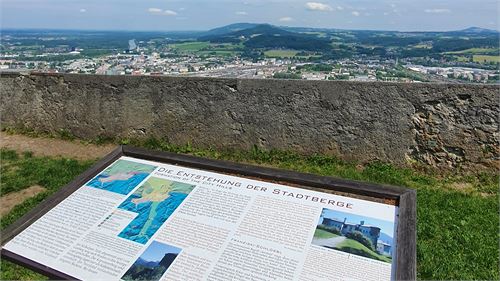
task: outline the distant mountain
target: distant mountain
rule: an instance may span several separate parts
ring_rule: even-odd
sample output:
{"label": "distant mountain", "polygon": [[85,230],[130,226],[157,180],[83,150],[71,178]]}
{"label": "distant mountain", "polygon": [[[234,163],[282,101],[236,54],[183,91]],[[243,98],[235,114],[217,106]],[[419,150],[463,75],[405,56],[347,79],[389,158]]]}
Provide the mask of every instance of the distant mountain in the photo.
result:
{"label": "distant mountain", "polygon": [[456,31],[457,32],[467,33],[484,34],[488,34],[499,33],[499,31],[488,29],[477,27],[470,27],[465,29]]}
{"label": "distant mountain", "polygon": [[379,240],[383,241],[383,242],[388,244],[393,245],[393,238],[387,234],[382,232],[381,231],[379,238]]}
{"label": "distant mountain", "polygon": [[252,23],[235,23],[233,24],[232,24],[216,28],[207,31],[202,35],[205,36],[214,36],[226,34],[239,31],[242,30],[252,28],[260,24]]}
{"label": "distant mountain", "polygon": [[279,36],[290,35],[294,34],[294,32],[290,32],[272,25],[268,24],[261,24],[251,28],[240,30],[229,34],[229,36],[240,36],[251,37],[259,35],[274,35]]}
{"label": "distant mountain", "polygon": [[[260,24],[256,25],[248,24],[237,24],[218,28],[220,29],[215,30],[215,35],[213,31],[209,31],[210,34],[202,36],[198,40],[203,41],[223,42],[239,40],[243,37],[250,38],[259,35],[288,35],[293,33],[284,30],[268,24]],[[247,28],[239,28],[247,26]]]}
{"label": "distant mountain", "polygon": [[160,280],[160,278],[165,272],[178,255],[173,253],[172,253],[168,253],[159,261],[149,261],[139,258],[127,271],[122,278],[122,280],[132,281],[133,280]]}
{"label": "distant mountain", "polygon": [[140,258],[133,264],[153,268],[151,267],[156,267],[161,262],[157,261],[148,261],[141,258]]}
{"label": "distant mountain", "polygon": [[202,36],[197,39],[200,41],[209,41],[215,43],[244,43],[245,47],[256,48],[279,48],[300,50],[313,51],[322,51],[332,49],[329,40],[319,38],[315,35],[293,32],[268,24],[260,24],[252,27],[222,34],[214,35]]}
{"label": "distant mountain", "polygon": [[305,33],[310,32],[326,32],[328,33],[333,32],[337,32],[348,31],[346,30],[334,28],[325,28],[305,27],[296,27],[284,26],[280,26],[278,27],[288,31],[293,32]]}

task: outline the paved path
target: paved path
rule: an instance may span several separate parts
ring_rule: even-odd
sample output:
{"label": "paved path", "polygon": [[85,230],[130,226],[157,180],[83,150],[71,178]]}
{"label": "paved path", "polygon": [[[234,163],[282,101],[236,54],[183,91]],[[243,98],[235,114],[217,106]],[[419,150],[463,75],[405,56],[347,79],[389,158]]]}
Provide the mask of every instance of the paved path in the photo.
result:
{"label": "paved path", "polygon": [[33,138],[22,135],[13,135],[2,132],[0,132],[0,147],[10,149],[21,153],[27,151],[31,151],[34,155],[39,156],[64,157],[81,160],[92,160],[101,158],[113,150],[117,146],[112,144],[104,145],[97,145],[87,144],[80,141],[71,141],[49,138]]}
{"label": "paved path", "polygon": [[313,244],[316,245],[330,247],[332,248],[344,241],[347,238],[343,236],[337,236],[339,237],[335,237],[326,239],[313,239]]}

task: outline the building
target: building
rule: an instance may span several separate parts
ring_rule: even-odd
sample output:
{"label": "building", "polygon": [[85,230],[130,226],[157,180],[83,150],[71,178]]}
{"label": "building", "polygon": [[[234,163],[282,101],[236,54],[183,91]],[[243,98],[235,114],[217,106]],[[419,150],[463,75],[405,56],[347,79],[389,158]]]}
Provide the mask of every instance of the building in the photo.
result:
{"label": "building", "polygon": [[380,254],[388,256],[392,256],[391,249],[392,248],[391,245],[384,242],[380,240],[378,240],[376,245],[377,251]]}
{"label": "building", "polygon": [[335,218],[324,218],[322,223],[324,226],[336,228],[340,231],[343,236],[354,231],[358,231],[368,238],[377,249],[378,251],[378,242],[380,234],[381,229],[378,227],[364,224],[364,221],[362,221],[358,224],[347,222],[345,217],[342,221]]}
{"label": "building", "polygon": [[129,46],[128,49],[129,52],[134,51],[137,49],[137,45],[135,39],[132,39],[128,41]]}

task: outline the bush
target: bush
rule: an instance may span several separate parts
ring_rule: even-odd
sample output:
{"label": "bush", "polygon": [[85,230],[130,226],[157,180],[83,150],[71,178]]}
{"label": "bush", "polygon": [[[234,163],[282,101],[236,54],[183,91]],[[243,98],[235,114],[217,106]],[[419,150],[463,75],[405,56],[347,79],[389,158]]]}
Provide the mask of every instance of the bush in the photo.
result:
{"label": "bush", "polygon": [[345,235],[346,237],[354,240],[362,244],[372,250],[374,251],[377,249],[375,249],[373,244],[370,239],[368,239],[365,235],[358,231],[354,231],[349,233],[348,233]]}
{"label": "bush", "polygon": [[302,76],[300,74],[292,73],[280,72],[278,72],[273,75],[273,78],[278,79],[302,79]]}
{"label": "bush", "polygon": [[322,224],[320,225],[318,225],[317,228],[337,235],[341,235],[341,233],[339,229],[335,227],[326,226]]}

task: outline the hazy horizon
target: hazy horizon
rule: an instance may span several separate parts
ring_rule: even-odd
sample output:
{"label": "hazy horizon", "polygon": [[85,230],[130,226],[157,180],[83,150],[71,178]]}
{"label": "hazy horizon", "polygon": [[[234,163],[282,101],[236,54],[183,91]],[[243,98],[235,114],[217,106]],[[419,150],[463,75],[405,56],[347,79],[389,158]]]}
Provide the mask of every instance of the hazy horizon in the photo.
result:
{"label": "hazy horizon", "polygon": [[421,31],[436,32],[460,30],[470,27],[476,27],[499,30],[499,21],[498,16],[500,7],[496,0],[424,0],[420,1],[362,0],[215,0],[208,1],[196,0],[149,0],[145,1],[117,0],[100,1],[96,0],[0,0],[1,17],[0,29],[41,29],[64,30],[170,32],[181,31],[203,31],[234,23],[248,22],[255,23],[266,23],[279,26],[321,28],[351,30],[367,30],[416,32]]}
{"label": "hazy horizon", "polygon": [[[207,29],[175,30],[139,30],[117,29],[86,29],[64,28],[33,28],[27,27],[23,28],[9,27],[4,27],[0,26],[0,30],[16,30],[31,31],[29,30],[38,31],[72,31],[95,32],[148,32],[169,33],[173,33],[180,32],[178,33],[198,32],[202,32],[221,27],[234,24],[243,24],[247,23],[254,24],[269,24],[271,23],[259,22],[235,22],[220,26],[215,26]],[[304,28],[340,30],[365,31],[377,31],[400,32],[404,33],[419,32],[449,32],[458,31],[469,28],[480,28],[500,32],[500,29],[495,29],[477,26],[468,26],[460,29],[452,30],[409,30],[405,31],[384,29],[358,29],[352,28],[318,27],[296,26],[278,25],[273,25],[282,28]]]}

